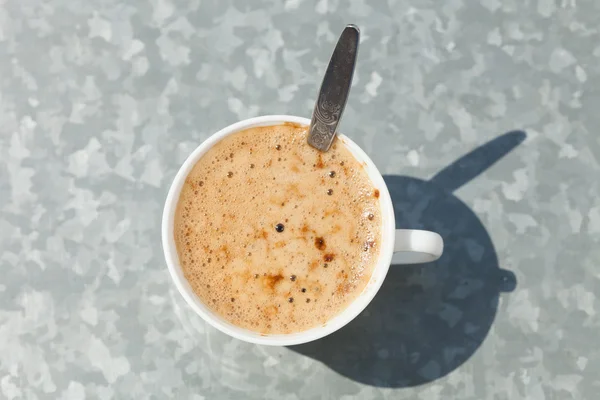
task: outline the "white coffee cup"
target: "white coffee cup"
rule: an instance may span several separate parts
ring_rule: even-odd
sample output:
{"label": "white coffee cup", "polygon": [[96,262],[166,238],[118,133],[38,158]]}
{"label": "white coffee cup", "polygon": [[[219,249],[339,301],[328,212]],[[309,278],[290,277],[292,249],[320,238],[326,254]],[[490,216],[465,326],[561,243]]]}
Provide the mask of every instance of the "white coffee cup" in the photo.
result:
{"label": "white coffee cup", "polygon": [[174,217],[179,195],[187,176],[200,158],[213,146],[227,136],[249,128],[281,124],[288,122],[309,125],[311,120],[301,117],[282,115],[272,115],[247,119],[231,125],[214,134],[196,148],[183,164],[176,175],[168,193],[163,213],[162,224],[162,242],[168,268],[178,290],[195,312],[211,325],[224,333],[241,340],[257,344],[281,346],[296,345],[316,340],[334,332],[350,322],[370,303],[380,288],[386,276],[394,253],[402,252],[402,263],[409,264],[428,262],[438,259],[443,251],[443,240],[439,234],[428,231],[395,229],[395,219],[392,201],[389,192],[382,176],[372,161],[358,145],[342,134],[338,134],[338,138],[344,143],[358,161],[362,163],[375,188],[379,189],[382,220],[380,255],[369,282],[364,289],[350,305],[335,317],[324,324],[302,332],[287,334],[261,334],[232,324],[221,317],[197,297],[184,275],[178,259],[174,238]]}

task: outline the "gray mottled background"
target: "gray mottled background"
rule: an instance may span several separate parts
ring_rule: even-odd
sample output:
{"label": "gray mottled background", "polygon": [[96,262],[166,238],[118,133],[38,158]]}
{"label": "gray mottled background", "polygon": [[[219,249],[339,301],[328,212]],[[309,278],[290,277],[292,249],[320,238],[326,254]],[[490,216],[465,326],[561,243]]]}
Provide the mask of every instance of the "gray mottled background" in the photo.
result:
{"label": "gray mottled background", "polygon": [[[108,0],[0,0],[0,399],[164,399],[392,399],[595,399],[600,391],[600,159],[600,3],[593,0],[308,1]],[[170,281],[163,257],[159,234],[161,210],[171,180],[185,157],[211,133],[237,120],[256,115],[282,113],[310,116],[313,100],[334,43],[345,23],[356,23],[363,31],[358,67],[342,130],[363,147],[386,176],[397,210],[398,226],[436,228],[447,242],[444,258],[429,266],[393,267],[377,300],[355,321],[326,340],[293,348],[266,348],[235,341],[210,328],[186,305]]]}

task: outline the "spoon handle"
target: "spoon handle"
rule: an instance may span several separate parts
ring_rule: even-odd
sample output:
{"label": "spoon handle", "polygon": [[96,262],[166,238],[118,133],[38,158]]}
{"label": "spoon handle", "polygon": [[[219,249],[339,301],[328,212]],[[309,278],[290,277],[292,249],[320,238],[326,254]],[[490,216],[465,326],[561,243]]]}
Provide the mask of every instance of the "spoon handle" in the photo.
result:
{"label": "spoon handle", "polygon": [[308,136],[308,143],[319,150],[325,152],[329,150],[335,136],[337,128],[346,104],[350,89],[356,62],[359,40],[359,29],[354,25],[347,25],[341,34],[331,58],[321,85],[313,113]]}

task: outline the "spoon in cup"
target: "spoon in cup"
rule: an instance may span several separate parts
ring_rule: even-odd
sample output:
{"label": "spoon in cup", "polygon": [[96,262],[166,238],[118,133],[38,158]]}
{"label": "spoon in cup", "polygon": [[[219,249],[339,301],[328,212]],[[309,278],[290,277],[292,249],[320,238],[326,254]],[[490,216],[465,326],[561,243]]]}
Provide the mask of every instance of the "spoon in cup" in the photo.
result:
{"label": "spoon in cup", "polygon": [[358,27],[350,24],[345,27],[339,39],[332,55],[321,85],[314,109],[308,135],[308,143],[313,147],[324,152],[328,151],[335,137],[338,125],[347,102],[356,63],[360,33]]}

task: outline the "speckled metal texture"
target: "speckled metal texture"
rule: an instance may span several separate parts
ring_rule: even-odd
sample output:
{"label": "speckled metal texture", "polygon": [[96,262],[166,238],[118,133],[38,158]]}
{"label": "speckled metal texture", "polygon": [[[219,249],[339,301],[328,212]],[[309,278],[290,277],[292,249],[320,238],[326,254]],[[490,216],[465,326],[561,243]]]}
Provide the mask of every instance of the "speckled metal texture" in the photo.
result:
{"label": "speckled metal texture", "polygon": [[[600,200],[600,43],[599,39],[600,2],[588,0],[474,1],[257,0],[253,1],[169,0],[129,1],[117,0],[0,0],[0,398],[7,399],[452,399],[597,399],[600,388]],[[355,321],[326,339],[296,348],[267,348],[243,343],[211,329],[186,305],[169,278],[160,244],[160,215],[170,181],[187,155],[210,134],[240,119],[263,114],[290,114],[310,117],[322,75],[339,33],[347,23],[357,24],[362,32],[358,66],[340,130],[362,146],[385,176],[396,207],[397,227],[433,229],[443,235],[447,249],[441,260],[426,266],[393,266],[378,297]]]}

